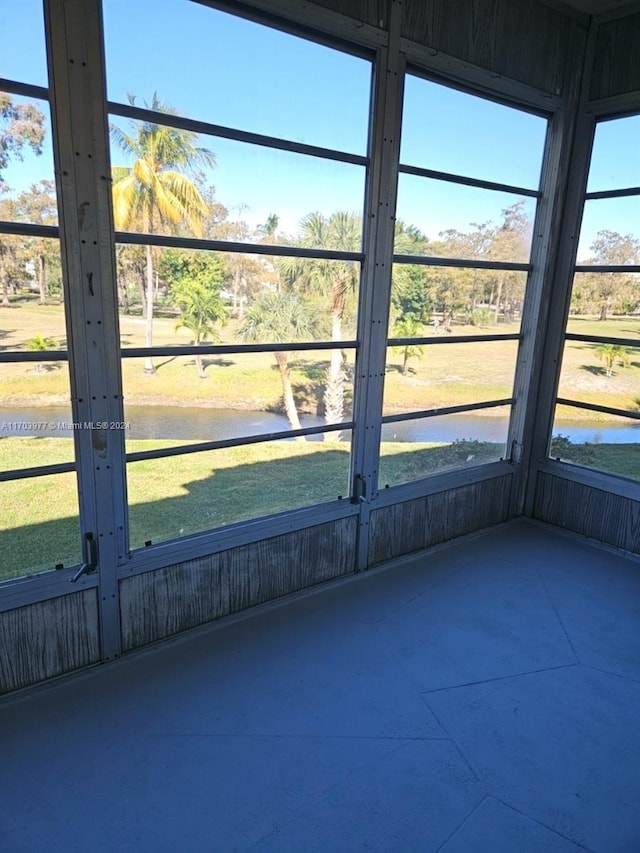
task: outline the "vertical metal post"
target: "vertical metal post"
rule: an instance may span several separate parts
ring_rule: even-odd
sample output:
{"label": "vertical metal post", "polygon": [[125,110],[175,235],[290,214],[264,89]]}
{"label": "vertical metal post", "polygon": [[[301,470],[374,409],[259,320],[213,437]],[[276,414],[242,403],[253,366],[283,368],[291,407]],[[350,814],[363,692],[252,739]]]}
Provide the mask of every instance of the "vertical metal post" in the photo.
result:
{"label": "vertical metal post", "polygon": [[360,500],[357,570],[365,569],[368,564],[368,534],[370,509],[377,495],[379,454],[388,326],[395,224],[395,216],[404,78],[404,57],[400,51],[402,0],[390,0],[388,46],[378,50],[372,104],[373,115],[370,148],[370,171],[366,207],[365,248],[366,258],[363,272],[359,317],[360,352],[356,367],[355,434],[352,478],[354,499]]}
{"label": "vertical metal post", "polygon": [[103,660],[113,659],[121,653],[117,565],[126,553],[125,522],[124,436],[122,430],[109,427],[124,420],[119,359],[119,337],[113,235],[110,194],[111,189],[100,0],[44,0],[53,116],[55,165],[58,193],[72,400],[74,419],[81,427],[74,432],[83,541],[89,533],[96,544],[99,585],[101,646]]}
{"label": "vertical metal post", "polygon": [[[594,116],[586,109],[593,62],[596,28],[592,19],[583,56],[582,74],[575,73],[573,90],[567,102],[562,138],[558,143],[561,147],[560,169],[556,184],[551,239],[556,250],[550,253],[543,283],[543,308],[540,314],[534,359],[532,380],[529,387],[525,429],[525,444],[521,474],[514,513],[530,515],[533,511],[538,465],[546,458],[555,409],[555,400],[561,368],[564,334],[569,311],[575,263],[594,131]],[[575,67],[580,67],[576,56]]]}

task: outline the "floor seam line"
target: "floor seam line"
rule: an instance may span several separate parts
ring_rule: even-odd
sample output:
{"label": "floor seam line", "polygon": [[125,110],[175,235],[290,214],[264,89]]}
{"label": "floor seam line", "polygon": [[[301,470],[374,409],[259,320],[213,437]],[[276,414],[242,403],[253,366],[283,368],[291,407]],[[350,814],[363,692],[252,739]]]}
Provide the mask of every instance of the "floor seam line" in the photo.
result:
{"label": "floor seam line", "polygon": [[570,636],[560,614],[557,606],[539,569],[537,566],[535,570],[543,589],[554,611],[559,624],[572,651],[578,663],[581,662]]}
{"label": "floor seam line", "polygon": [[342,740],[365,741],[414,742],[444,742],[452,739],[448,736],[441,737],[417,736],[335,735],[297,735],[263,734],[221,733],[144,733],[144,737],[151,738],[218,738],[223,739],[242,738],[246,739],[301,740]]}
{"label": "floor seam line", "polygon": [[436,720],[438,724],[447,735],[449,740],[460,757],[471,773],[476,782],[481,783],[482,781],[479,775],[478,775],[468,759],[449,731],[432,708],[423,694],[421,694],[421,698]]}
{"label": "floor seam line", "polygon": [[558,836],[575,845],[587,853],[597,853],[593,849],[588,847],[554,828],[531,816],[517,807],[512,805],[494,794],[489,793],[487,798],[491,798],[524,817]]}
{"label": "floor seam line", "polygon": [[433,853],[439,853],[449,841],[451,841],[454,837],[486,800],[488,795],[485,793],[479,802],[477,802],[470,811],[440,845],[436,849]]}
{"label": "floor seam line", "polygon": [[584,664],[580,664],[585,667],[601,673],[610,675],[613,677],[619,678],[623,680],[638,684],[640,684],[640,677],[629,676],[619,673],[614,672],[605,668],[596,666],[592,664],[582,663]]}
{"label": "floor seam line", "polygon": [[497,676],[493,678],[436,688],[419,692],[423,696],[471,686],[475,686],[485,684],[516,678],[573,667],[581,665],[580,661],[576,661],[569,663],[555,666],[515,673],[503,676]]}

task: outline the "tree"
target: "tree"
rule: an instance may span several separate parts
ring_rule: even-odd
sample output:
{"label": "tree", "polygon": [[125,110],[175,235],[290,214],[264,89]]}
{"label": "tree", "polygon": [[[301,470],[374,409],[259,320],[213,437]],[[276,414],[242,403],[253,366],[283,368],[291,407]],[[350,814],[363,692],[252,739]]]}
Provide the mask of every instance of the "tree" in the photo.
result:
{"label": "tree", "polygon": [[[603,321],[608,319],[608,313],[612,310],[624,311],[629,309],[633,310],[637,304],[637,276],[633,273],[595,273],[589,277],[592,290],[592,296],[599,304],[599,319]],[[590,262],[599,265],[637,265],[640,261],[640,241],[631,234],[624,235],[606,230],[598,231],[595,239],[591,245],[594,255]]]}
{"label": "tree", "polygon": [[[61,268],[58,242],[49,238],[33,237],[22,237],[13,249],[16,262],[22,266],[25,271],[33,270],[33,276],[37,283],[40,296],[40,304],[44,304],[49,295],[50,284],[61,290]],[[22,192],[15,198],[7,199],[4,203],[0,218],[23,221],[44,225],[57,225],[57,206],[54,182],[47,180],[42,180],[36,184],[32,184],[28,190]]]}
{"label": "tree", "polygon": [[[111,135],[114,142],[133,162],[131,166],[113,167],[113,198],[115,229],[139,228],[146,233],[175,230],[179,226],[185,227],[195,236],[201,236],[203,219],[209,214],[207,204],[197,188],[183,171],[189,172],[198,164],[212,167],[216,160],[211,152],[196,145],[197,134],[149,121],[132,122],[133,134],[128,134],[116,125],[111,126]],[[146,346],[151,348],[153,341],[154,278],[154,259],[152,247],[147,245],[145,256],[146,277],[145,287],[146,313]],[[163,103],[154,92],[151,103],[144,106],[156,112],[175,115],[175,110]],[[145,360],[145,373],[156,372],[150,357]],[[129,96],[130,104],[135,105],[135,97]]]}
{"label": "tree", "polygon": [[267,242],[273,243],[276,238],[279,224],[279,217],[273,213],[268,215],[266,222],[258,226],[258,232],[265,237]]}
{"label": "tree", "polygon": [[[331,340],[338,341],[343,339],[342,325],[348,296],[356,291],[359,269],[355,262],[334,260],[292,258],[281,261],[281,273],[289,288],[318,292],[331,297]],[[307,215],[301,222],[301,235],[296,244],[303,247],[355,252],[360,250],[362,226],[360,218],[347,212],[335,212],[328,218],[315,211]],[[345,375],[342,349],[338,348],[331,351],[330,365],[327,371],[325,386],[325,419],[328,424],[338,423],[343,420]]]}
{"label": "tree", "polygon": [[[394,336],[401,338],[408,338],[417,337],[420,325],[418,320],[412,313],[407,313],[397,320],[394,327]],[[421,346],[409,344],[399,346],[394,348],[403,354],[403,360],[402,375],[407,377],[409,368],[409,359],[422,357],[424,351]]]}
{"label": "tree", "polygon": [[[410,314],[422,322],[428,322],[433,303],[425,266],[406,264],[394,264],[392,275],[391,304],[393,311],[401,317]],[[427,237],[415,227],[400,220],[396,221],[394,248],[395,253],[409,255],[422,255],[435,253]]]}
{"label": "tree", "polygon": [[622,367],[628,367],[630,362],[629,356],[625,347],[620,345],[608,344],[601,344],[595,348],[595,352],[599,355],[600,359],[604,362],[607,376],[611,378],[616,359]]}
{"label": "tree", "polygon": [[[160,275],[170,286],[174,301],[182,313],[175,329],[185,328],[191,331],[193,343],[197,346],[207,340],[219,341],[217,323],[224,323],[228,315],[227,308],[222,299],[221,290],[228,276],[220,257],[212,253],[166,250],[159,264]],[[201,378],[207,378],[200,356],[196,355],[195,360],[198,373]]]}
{"label": "tree", "polygon": [[[13,157],[22,161],[25,146],[30,147],[35,154],[41,154],[45,134],[43,114],[39,108],[29,103],[17,104],[11,95],[0,91],[0,192],[7,190],[2,173]],[[3,238],[0,242],[0,286],[2,290],[2,307],[9,307],[9,268],[15,257],[17,242],[8,238]]]}
{"label": "tree", "polygon": [[[181,316],[176,326],[176,331],[181,328],[185,328],[192,332],[193,342],[196,346],[207,340],[218,341],[219,335],[216,326],[217,322],[226,319],[226,308],[222,302],[219,293],[196,280],[184,278],[180,285],[174,289],[176,303],[181,311]],[[202,362],[201,356],[196,355],[195,360],[198,373],[201,378],[207,378]]]}
{"label": "tree", "polygon": [[[58,348],[58,343],[56,339],[52,337],[45,337],[39,334],[37,334],[26,341],[28,351],[37,352],[44,352]],[[41,363],[37,363],[34,372],[41,373],[43,368]]]}
{"label": "tree", "polygon": [[[246,311],[244,318],[237,331],[238,338],[247,343],[268,343],[273,344],[288,343],[309,340],[312,335],[312,323],[303,303],[293,293],[273,292],[265,292],[255,299]],[[297,430],[301,427],[291,383],[289,361],[289,353],[285,351],[276,351],[274,355],[279,370],[282,385],[284,408],[292,429]]]}
{"label": "tree", "polygon": [[2,172],[8,165],[12,156],[22,161],[24,146],[30,147],[35,154],[41,155],[45,133],[43,112],[36,106],[29,103],[17,104],[10,95],[0,92],[0,187],[4,183]]}

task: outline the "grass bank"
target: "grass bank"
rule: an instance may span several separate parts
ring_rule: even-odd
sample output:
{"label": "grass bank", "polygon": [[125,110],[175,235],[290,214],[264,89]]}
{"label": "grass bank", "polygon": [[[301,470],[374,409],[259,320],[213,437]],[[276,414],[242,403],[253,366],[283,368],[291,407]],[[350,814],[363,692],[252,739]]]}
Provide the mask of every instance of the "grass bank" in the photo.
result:
{"label": "grass bank", "polygon": [[[348,496],[349,470],[349,444],[345,442],[304,442],[283,441],[132,463],[128,466],[129,519],[131,547],[142,547],[146,541],[158,542],[252,518]],[[0,579],[51,568],[57,563],[70,565],[80,560],[75,474],[69,473],[5,482],[0,487],[4,511],[0,518]],[[497,458],[503,449],[498,445],[476,442],[458,442],[453,445],[384,443],[381,473],[391,486],[430,473]],[[69,460],[71,439],[41,438],[5,438],[0,440],[0,468],[4,470]],[[173,446],[178,442],[132,441],[129,448],[133,452],[152,446]]]}
{"label": "grass bank", "polygon": [[[125,405],[191,406],[253,410],[280,410],[281,390],[279,374],[272,354],[250,354],[204,357],[206,379],[199,378],[193,358],[170,356],[155,359],[156,374],[144,375],[142,359],[124,359],[122,364]],[[484,401],[511,396],[517,341],[430,346],[424,347],[422,357],[411,359],[408,375],[402,376],[402,353],[394,348],[388,351],[385,384],[385,413],[392,413]],[[630,350],[629,366],[614,365],[613,375],[608,377],[594,345],[568,341],[565,351],[560,395],[597,404],[636,410],[640,393],[640,350]],[[63,405],[69,400],[69,379],[65,363],[31,364],[2,365],[0,369],[0,395],[5,406],[20,407]],[[63,307],[24,301],[9,309],[0,309],[0,347],[24,349],[35,334],[55,338],[61,348],[66,346]],[[293,392],[300,412],[321,414],[327,353],[295,353],[291,354]],[[602,322],[587,318],[571,318],[570,331],[640,339],[640,318],[622,317]],[[190,343],[186,330],[176,333],[174,318],[160,316],[154,320],[154,344],[167,346]],[[125,347],[144,345],[144,321],[138,316],[121,316],[121,338]],[[453,332],[460,335],[518,331],[516,324],[481,328],[455,324]],[[568,409],[560,415],[576,421],[612,420],[605,414]],[[233,321],[222,330],[222,343],[237,343]],[[426,326],[421,332],[435,338],[434,328]],[[353,392],[347,388],[347,405]]]}

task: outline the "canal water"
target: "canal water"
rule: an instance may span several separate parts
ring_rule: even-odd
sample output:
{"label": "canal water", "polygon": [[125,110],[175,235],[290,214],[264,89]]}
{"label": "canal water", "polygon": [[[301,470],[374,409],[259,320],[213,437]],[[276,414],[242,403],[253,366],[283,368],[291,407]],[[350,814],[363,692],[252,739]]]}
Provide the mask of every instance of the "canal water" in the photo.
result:
{"label": "canal water", "polygon": [[[285,416],[270,412],[186,407],[147,406],[127,406],[125,414],[125,432],[128,439],[218,440],[271,433],[289,429],[289,424]],[[482,441],[501,442],[506,440],[508,418],[470,413],[388,424],[383,427],[383,440],[400,442],[451,441],[458,439],[473,439]],[[0,436],[22,435],[69,437],[73,431],[69,408],[62,407],[0,408]],[[630,424],[598,422],[559,422],[555,425],[554,434],[562,433],[575,443],[636,443],[640,438],[640,422]],[[320,426],[324,424],[323,418],[306,416],[300,419],[303,427]]]}

